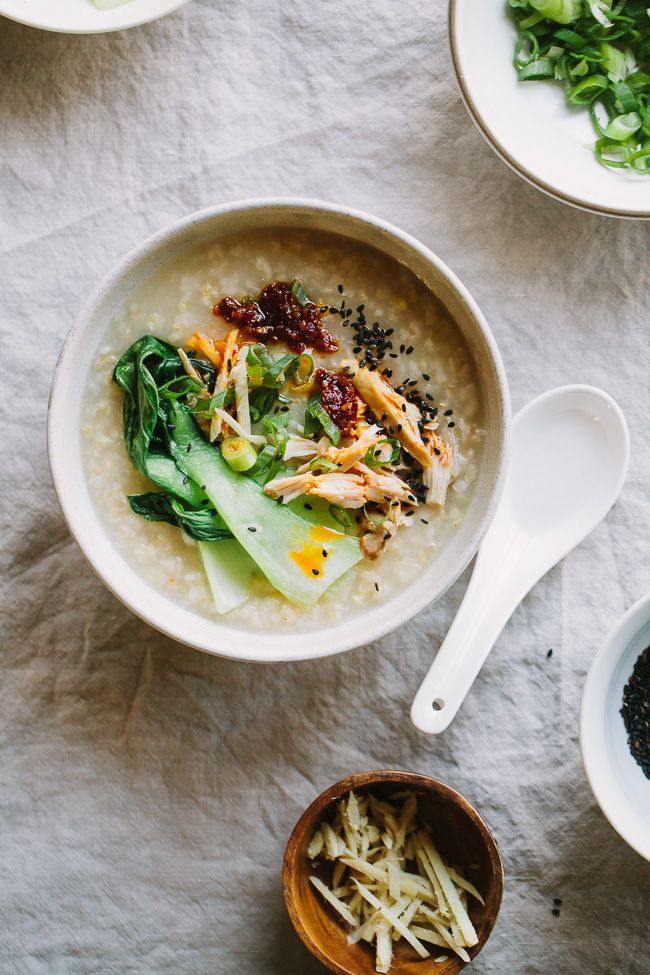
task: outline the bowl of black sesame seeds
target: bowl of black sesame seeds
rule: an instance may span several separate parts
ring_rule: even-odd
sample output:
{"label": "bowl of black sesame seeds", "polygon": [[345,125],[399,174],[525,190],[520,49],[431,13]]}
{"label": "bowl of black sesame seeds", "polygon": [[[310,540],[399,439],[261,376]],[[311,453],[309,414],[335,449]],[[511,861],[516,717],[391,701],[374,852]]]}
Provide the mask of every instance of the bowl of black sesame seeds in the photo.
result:
{"label": "bowl of black sesame seeds", "polygon": [[583,692],[580,725],[580,741],[585,770],[595,797],[604,814],[621,837],[646,860],[650,861],[650,593],[631,607],[611,632],[592,663]]}

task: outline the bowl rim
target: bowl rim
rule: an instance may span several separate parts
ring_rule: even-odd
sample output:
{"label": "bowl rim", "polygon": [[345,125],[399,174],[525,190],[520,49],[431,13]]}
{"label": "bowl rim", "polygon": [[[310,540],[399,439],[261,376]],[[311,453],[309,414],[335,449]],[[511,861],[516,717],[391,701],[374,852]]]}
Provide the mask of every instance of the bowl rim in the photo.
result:
{"label": "bowl rim", "polygon": [[284,852],[282,868],[282,886],[285,905],[294,929],[307,949],[324,965],[338,975],[349,975],[348,971],[340,967],[313,942],[303,924],[294,894],[290,876],[293,872],[293,865],[299,855],[299,842],[314,813],[327,810],[336,799],[355,789],[371,789],[373,784],[394,783],[442,796],[464,812],[476,827],[485,843],[494,872],[494,885],[492,895],[494,910],[492,921],[485,936],[473,950],[471,961],[475,959],[489,939],[496,925],[502,901],[504,885],[504,868],[499,848],[492,832],[483,818],[472,804],[460,793],[446,783],[425,774],[393,769],[383,769],[347,775],[319,794],[306,808],[296,823],[290,835]]}
{"label": "bowl rim", "polygon": [[[103,277],[83,304],[63,342],[53,374],[48,407],[47,432],[49,466],[57,497],[70,533],[93,569],[110,591],[136,615],[159,631],[188,646],[222,657],[257,663],[291,662],[335,655],[378,640],[415,616],[440,597],[457,580],[474,556],[494,516],[503,491],[510,449],[511,423],[510,397],[504,365],[494,337],[482,312],[465,286],[440,258],[415,238],[386,221],[356,209],[315,199],[299,197],[262,197],[217,204],[186,215],[156,231],[122,257]],[[271,636],[267,631],[236,631],[242,637],[227,645],[218,636],[225,628],[214,620],[214,637],[203,640],[170,619],[162,620],[139,605],[143,600],[127,586],[117,573],[107,569],[102,558],[94,559],[95,546],[86,535],[83,522],[69,496],[67,470],[57,455],[57,444],[66,437],[66,418],[60,405],[74,362],[74,356],[94,315],[94,309],[140,261],[170,240],[210,221],[233,213],[263,210],[280,212],[287,209],[336,217],[367,225],[413,250],[441,275],[465,306],[489,351],[500,398],[500,431],[494,483],[475,531],[469,539],[462,558],[451,572],[441,577],[442,584],[411,602],[407,613],[403,611],[356,634],[351,627],[328,646],[312,647],[309,639],[333,629],[331,625],[300,633],[302,645],[291,644],[288,631],[270,648],[261,644]],[[159,596],[178,613],[185,612],[196,618],[193,610],[178,605],[163,593]],[[141,586],[148,587],[137,570],[133,570]],[[120,553],[121,562],[128,566],[127,558]]]}
{"label": "bowl rim", "polygon": [[[50,21],[13,9],[14,4],[10,2],[10,11],[6,10],[6,0],[0,0],[0,16],[4,17],[22,25],[49,32],[76,35],[89,35],[114,32],[140,26],[154,21],[174,11],[189,2],[189,0],[159,0],[162,8],[158,11],[143,13],[138,13],[137,6],[135,12],[126,3],[121,17],[117,16],[121,9],[102,11],[96,10],[97,15],[113,13],[110,24],[98,22],[97,26],[75,26],[67,27],[56,24],[56,16]],[[92,16],[89,11],[88,16]]]}
{"label": "bowl rim", "polygon": [[470,117],[487,143],[509,168],[531,185],[556,200],[588,213],[615,218],[633,220],[650,220],[650,209],[636,211],[618,207],[611,207],[589,202],[565,192],[532,172],[526,166],[519,162],[495,136],[479,110],[466,83],[462,69],[458,43],[456,20],[460,4],[464,0],[448,0],[448,37],[452,63],[458,87],[463,101]]}
{"label": "bowl rim", "polygon": [[579,741],[584,769],[593,794],[602,812],[613,828],[630,847],[646,860],[650,862],[650,827],[647,836],[640,840],[634,832],[625,812],[618,799],[619,792],[611,789],[611,780],[604,770],[604,756],[606,752],[605,726],[603,720],[605,701],[615,670],[622,655],[638,633],[650,622],[650,592],[634,603],[611,629],[592,662],[583,689],[579,722]]}

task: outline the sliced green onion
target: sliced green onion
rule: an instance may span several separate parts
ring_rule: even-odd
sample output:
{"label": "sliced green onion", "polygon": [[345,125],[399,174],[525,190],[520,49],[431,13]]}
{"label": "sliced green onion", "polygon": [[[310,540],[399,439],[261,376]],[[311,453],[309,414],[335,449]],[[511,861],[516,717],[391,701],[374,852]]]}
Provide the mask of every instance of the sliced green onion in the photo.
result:
{"label": "sliced green onion", "polygon": [[598,162],[610,168],[630,168],[643,175],[649,172],[645,140],[650,138],[650,8],[645,0],[507,0],[517,29],[513,60],[521,82],[553,79],[562,82],[569,105],[588,107],[598,140],[594,147]]}
{"label": "sliced green onion", "polygon": [[518,68],[522,68],[537,59],[539,51],[539,44],[537,39],[531,31],[524,30],[519,33],[515,49],[515,64]]}
{"label": "sliced green onion", "polygon": [[313,416],[319,423],[325,433],[335,446],[339,446],[341,431],[331,418],[322,405],[322,402],[318,401],[312,405],[311,411]]}
{"label": "sliced green onion", "polygon": [[609,86],[609,80],[605,75],[595,74],[585,78],[567,92],[567,97],[570,103],[577,105],[588,104],[605,91]]}
{"label": "sliced green onion", "polygon": [[611,9],[611,2],[609,6],[602,0],[585,0],[586,4],[595,20],[603,27],[610,28],[614,26],[613,22],[605,14],[605,9]]}
{"label": "sliced green onion", "polygon": [[620,143],[612,142],[606,139],[601,139],[596,142],[595,146],[596,158],[601,164],[610,168],[624,168],[629,166],[630,158],[631,154],[629,148]]}
{"label": "sliced green onion", "polygon": [[629,85],[624,81],[620,81],[614,85],[613,91],[615,96],[616,101],[622,113],[629,113],[637,110],[637,99]]}
{"label": "sliced green onion", "polygon": [[634,153],[629,156],[629,163],[631,167],[640,172],[645,173],[650,173],[650,147]]}
{"label": "sliced green onion", "polygon": [[641,126],[642,120],[638,113],[633,112],[624,115],[620,115],[611,120],[604,132],[604,137],[610,141],[625,142],[635,134]]}
{"label": "sliced green onion", "polygon": [[240,437],[231,436],[224,439],[221,444],[221,454],[232,470],[239,472],[245,472],[253,468],[257,460],[257,454],[252,444],[248,441]]}
{"label": "sliced green onion", "polygon": [[577,19],[581,13],[581,4],[580,0],[530,0],[530,6],[539,12],[542,16],[558,23],[567,24]]}
{"label": "sliced green onion", "polygon": [[519,70],[518,75],[519,81],[536,80],[547,78],[554,78],[555,74],[555,64],[553,60],[548,57],[543,59],[539,59],[528,64]]}
{"label": "sliced green onion", "polygon": [[310,383],[314,367],[314,362],[312,356],[307,353],[303,353],[298,358],[297,367],[290,381],[291,387],[297,391],[301,390]]}
{"label": "sliced green onion", "polygon": [[347,511],[341,507],[333,504],[331,504],[328,509],[331,516],[338,524],[345,528],[351,527],[352,519]]}
{"label": "sliced green onion", "polygon": [[310,300],[300,280],[296,279],[292,282],[291,291],[293,295],[302,307],[308,304]]}

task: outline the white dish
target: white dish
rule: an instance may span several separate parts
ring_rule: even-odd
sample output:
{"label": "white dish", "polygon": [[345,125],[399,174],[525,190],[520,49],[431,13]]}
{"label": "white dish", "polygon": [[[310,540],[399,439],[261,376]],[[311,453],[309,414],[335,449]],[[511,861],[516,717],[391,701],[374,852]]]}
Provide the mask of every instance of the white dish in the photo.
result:
{"label": "white dish", "polygon": [[519,83],[513,63],[516,30],[508,14],[506,0],[449,0],[449,35],[453,62],[463,99],[477,127],[498,155],[519,175],[548,194],[566,203],[598,214],[650,220],[650,176],[621,171],[613,173],[597,162],[593,149],[596,137],[586,108],[574,109],[567,105],[562,85],[554,82]]}
{"label": "white dish", "polygon": [[624,687],[631,675],[638,656],[650,643],[650,593],[637,602],[623,617],[610,634],[591,665],[583,692],[580,725],[580,740],[584,766],[594,795],[607,819],[624,840],[644,858],[650,862],[650,781],[630,754],[625,727],[620,713]]}
{"label": "white dish", "polygon": [[[101,284],[84,307],[65,342],[54,374],[49,413],[49,455],[54,482],[68,525],[87,558],[110,589],[137,614],[173,638],[203,650],[234,658],[264,662],[313,658],[340,652],[376,639],[396,628],[443,594],[473,557],[494,513],[501,492],[510,432],[508,391],[501,359],[486,321],[468,292],[447,267],[422,244],[381,220],[336,206],[309,200],[252,200],[213,208],[191,215],[150,238],[125,258]],[[186,609],[146,583],[117,550],[89,495],[82,457],[81,420],[85,381],[107,329],[127,298],[161,264],[189,248],[240,230],[295,227],[338,234],[373,247],[409,268],[440,298],[456,323],[475,360],[484,408],[485,458],[473,498],[454,537],[435,563],[385,603],[362,611],[352,618],[309,633],[245,632],[225,622],[215,622]]]}
{"label": "white dish", "polygon": [[120,6],[107,10],[100,10],[89,0],[0,0],[0,15],[4,16],[27,25],[55,32],[87,34],[116,31],[140,25],[159,18],[183,5],[189,0],[133,0]]}

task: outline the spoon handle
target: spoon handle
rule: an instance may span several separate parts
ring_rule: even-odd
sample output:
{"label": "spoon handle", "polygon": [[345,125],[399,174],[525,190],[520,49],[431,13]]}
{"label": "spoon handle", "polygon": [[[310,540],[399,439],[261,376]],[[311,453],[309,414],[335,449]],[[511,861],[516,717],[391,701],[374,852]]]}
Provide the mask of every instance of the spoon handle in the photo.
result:
{"label": "spoon handle", "polygon": [[416,695],[411,711],[411,719],[416,727],[425,733],[438,734],[446,729],[457,713],[500,633],[517,606],[535,582],[525,571],[518,575],[517,567],[524,539],[512,537],[509,544],[499,551],[492,549],[478,555],[473,574],[462,603],[453,623]]}

